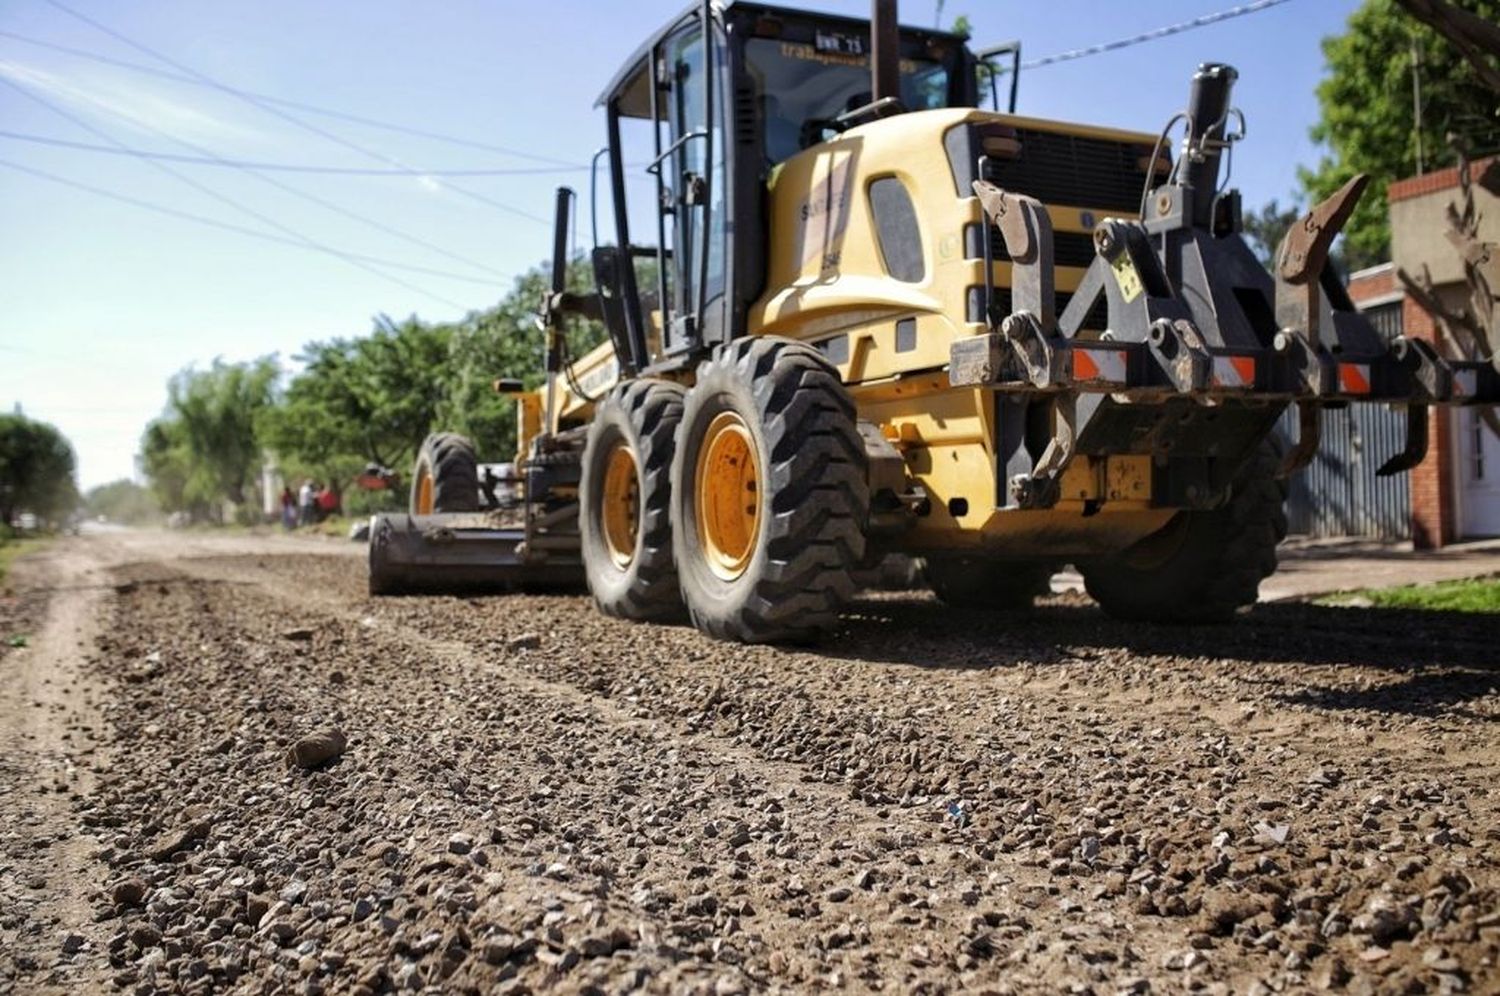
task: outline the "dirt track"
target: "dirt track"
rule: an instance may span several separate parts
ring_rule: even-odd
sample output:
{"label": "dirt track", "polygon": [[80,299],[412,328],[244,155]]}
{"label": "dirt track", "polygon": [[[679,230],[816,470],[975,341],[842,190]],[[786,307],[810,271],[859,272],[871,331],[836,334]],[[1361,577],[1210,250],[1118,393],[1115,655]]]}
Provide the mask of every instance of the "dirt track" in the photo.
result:
{"label": "dirt track", "polygon": [[[51,589],[48,618],[27,649],[0,651],[0,991],[349,991],[353,989],[672,991],[1293,991],[1322,987],[1355,991],[1500,990],[1500,744],[1500,672],[1493,619],[1265,605],[1231,628],[1161,629],[1113,624],[1082,600],[1058,599],[1027,618],[951,611],[922,596],[874,596],[855,605],[841,634],[814,651],[717,645],[682,627],[633,626],[600,618],[578,597],[366,599],[362,564],[343,545],[128,534],[68,541],[16,571],[16,584]],[[346,755],[320,771],[286,767],[285,752],[302,734],[333,724],[349,736]]]}

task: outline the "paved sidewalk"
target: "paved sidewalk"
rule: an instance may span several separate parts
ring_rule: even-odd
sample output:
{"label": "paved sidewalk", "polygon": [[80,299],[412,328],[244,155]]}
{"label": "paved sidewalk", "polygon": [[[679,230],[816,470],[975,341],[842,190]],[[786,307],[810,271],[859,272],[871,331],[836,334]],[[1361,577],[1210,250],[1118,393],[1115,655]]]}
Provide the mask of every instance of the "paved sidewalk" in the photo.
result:
{"label": "paved sidewalk", "polygon": [[[1283,543],[1278,550],[1279,571],[1260,585],[1260,601],[1265,602],[1303,598],[1346,590],[1430,583],[1500,574],[1500,539],[1465,542],[1433,551],[1413,551],[1409,542],[1386,542],[1354,538],[1313,540],[1294,536]],[[1083,591],[1082,577],[1071,567],[1053,577],[1053,591]]]}

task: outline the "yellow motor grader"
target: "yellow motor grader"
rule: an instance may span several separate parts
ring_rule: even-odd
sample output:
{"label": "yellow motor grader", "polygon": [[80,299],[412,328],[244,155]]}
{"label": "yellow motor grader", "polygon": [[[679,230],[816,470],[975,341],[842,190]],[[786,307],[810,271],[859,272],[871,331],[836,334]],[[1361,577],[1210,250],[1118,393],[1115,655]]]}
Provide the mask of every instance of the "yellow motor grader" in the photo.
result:
{"label": "yellow motor grader", "polygon": [[[593,294],[564,290],[572,191],[558,191],[552,291],[544,303],[546,386],[518,397],[520,448],[504,502],[465,439],[439,433],[421,451],[409,514],[381,516],[371,525],[370,584],[373,592],[584,581],[601,611],[640,621],[684,616],[716,637],[756,642],[806,639],[833,627],[861,572],[893,552],[921,558],[933,590],[945,603],[1003,608],[1029,603],[1059,563],[1074,562],[1105,611],[1134,620],[1222,620],[1253,601],[1285,532],[1283,480],[1316,451],[1319,408],[1362,402],[1405,405],[1409,438],[1382,471],[1409,470],[1425,453],[1429,405],[1493,403],[1500,395],[1494,361],[1446,361],[1423,341],[1384,338],[1353,308],[1326,257],[1365,182],[1359,177],[1293,226],[1269,274],[1241,239],[1239,195],[1220,183],[1221,161],[1243,130],[1229,65],[1203,64],[1192,77],[1187,105],[1159,135],[1027,118],[999,109],[997,52],[975,54],[953,33],[898,27],[890,0],[875,0],[870,22],[749,3],[707,1],[668,23],[633,54],[603,92],[609,196],[594,198]],[[577,314],[602,322],[609,340],[575,361],[565,353],[564,323]],[[1300,437],[1279,448],[1272,429],[1290,404],[1300,406]],[[598,238],[600,201],[607,201],[606,238]],[[988,89],[996,109],[977,108]]]}

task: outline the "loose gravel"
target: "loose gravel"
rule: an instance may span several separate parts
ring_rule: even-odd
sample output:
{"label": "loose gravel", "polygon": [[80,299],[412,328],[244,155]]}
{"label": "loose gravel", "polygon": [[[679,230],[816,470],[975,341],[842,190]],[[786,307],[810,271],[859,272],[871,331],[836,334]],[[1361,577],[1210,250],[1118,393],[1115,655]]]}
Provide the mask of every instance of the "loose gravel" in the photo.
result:
{"label": "loose gravel", "polygon": [[[634,625],[601,617],[579,596],[368,599],[359,560],[299,554],[184,558],[165,550],[112,572],[86,666],[105,738],[86,790],[73,790],[65,811],[91,845],[86,922],[48,921],[47,842],[5,849],[1,877],[31,899],[0,912],[0,971],[18,991],[85,986],[125,992],[644,991],[721,993],[813,990],[948,992],[1482,992],[1500,989],[1500,875],[1497,871],[1500,688],[1489,618],[1288,605],[1262,606],[1234,626],[1170,629],[1114,624],[1080,597],[1058,597],[1028,616],[952,611],[918,594],[871,596],[853,605],[839,633],[816,648],[741,647],[709,641],[686,627]],[[5,803],[0,838],[21,841],[26,821]]]}

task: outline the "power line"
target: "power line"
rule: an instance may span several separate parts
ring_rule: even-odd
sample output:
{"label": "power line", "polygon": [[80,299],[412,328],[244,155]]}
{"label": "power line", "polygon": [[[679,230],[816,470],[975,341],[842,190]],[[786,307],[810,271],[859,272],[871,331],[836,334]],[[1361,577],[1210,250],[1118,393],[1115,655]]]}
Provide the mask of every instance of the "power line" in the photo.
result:
{"label": "power line", "polygon": [[1285,3],[1289,0],[1254,0],[1252,2],[1185,21],[1151,30],[1135,36],[1064,52],[1023,63],[1021,68],[1027,70],[1104,53],[1155,40],[1226,20],[1258,12]]}
{"label": "power line", "polygon": [[276,105],[388,131],[479,150],[488,151],[536,162],[550,164],[568,169],[587,168],[580,164],[566,160],[532,153],[505,146],[389,122],[293,100],[222,85],[216,85],[190,75],[157,68],[0,29],[0,37],[107,65],[190,85],[230,90],[237,96],[245,96]]}
{"label": "power line", "polygon": [[[321,127],[305,121],[246,91],[240,91],[123,34],[92,18],[73,9],[57,0],[45,0],[48,4],[87,24],[117,40],[174,68],[201,80],[206,84],[247,102],[285,121],[336,144],[391,166],[406,169],[415,168],[399,160],[346,139]],[[548,227],[552,224],[551,220],[459,186],[450,183],[449,188],[469,198]]]}
{"label": "power line", "polygon": [[[318,242],[258,211],[189,177],[165,163],[151,161],[150,165],[198,191],[280,232],[296,244],[340,258],[361,269],[408,289],[425,295],[462,310],[464,306],[403,279],[374,268],[379,265],[488,285],[490,281],[407,264],[396,263],[345,251]],[[1,75],[1,82],[93,134],[112,144],[121,145],[112,135],[95,126]]]}
{"label": "power line", "polygon": [[[499,270],[447,248],[288,184],[280,180],[243,167],[237,167],[256,180],[344,217],[368,226],[384,234],[496,276],[504,275]],[[191,150],[207,159],[232,164],[203,146],[172,134],[132,115],[126,114],[83,93],[82,98],[106,112],[122,117],[136,126]],[[30,98],[108,142],[111,151],[129,155],[129,147],[113,136],[100,130],[32,92],[24,91]],[[202,186],[158,162],[142,156],[152,165],[201,190]],[[287,230],[277,222],[267,222],[271,226]],[[14,88],[18,86],[13,80],[6,80]]]}
{"label": "power line", "polygon": [[[285,237],[148,201],[67,178],[54,173],[0,158],[0,166],[55,183],[160,214],[261,240],[330,254],[342,259],[419,272],[451,279],[480,282],[470,278],[331,248],[292,237]],[[458,309],[469,310],[466,306],[404,282],[388,274],[377,274]]]}
{"label": "power line", "polygon": [[119,148],[69,140],[57,137],[0,130],[0,137],[40,144],[93,152],[198,165],[219,166],[261,172],[280,172],[310,174],[386,177],[422,177],[535,175],[587,171],[587,166],[567,167],[443,169],[429,170],[347,167],[236,160],[213,155],[199,156],[168,153],[125,147]]}

